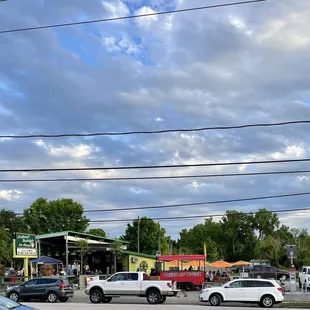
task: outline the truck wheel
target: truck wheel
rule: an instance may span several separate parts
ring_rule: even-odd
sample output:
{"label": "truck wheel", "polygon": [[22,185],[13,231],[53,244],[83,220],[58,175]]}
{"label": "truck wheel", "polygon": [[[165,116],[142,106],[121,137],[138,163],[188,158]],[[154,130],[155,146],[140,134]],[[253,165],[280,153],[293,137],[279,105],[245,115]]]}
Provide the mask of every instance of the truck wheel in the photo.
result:
{"label": "truck wheel", "polygon": [[110,303],[112,301],[112,297],[104,297],[102,301],[102,303]]}
{"label": "truck wheel", "polygon": [[89,297],[91,302],[94,303],[101,303],[103,299],[103,295],[101,291],[96,289],[95,289],[90,292],[90,296]]}
{"label": "truck wheel", "polygon": [[161,297],[160,293],[156,290],[150,290],[147,294],[147,300],[149,304],[156,304],[160,303],[162,295]]}
{"label": "truck wheel", "polygon": [[165,303],[166,299],[166,296],[162,296],[160,301],[160,305],[161,304]]}

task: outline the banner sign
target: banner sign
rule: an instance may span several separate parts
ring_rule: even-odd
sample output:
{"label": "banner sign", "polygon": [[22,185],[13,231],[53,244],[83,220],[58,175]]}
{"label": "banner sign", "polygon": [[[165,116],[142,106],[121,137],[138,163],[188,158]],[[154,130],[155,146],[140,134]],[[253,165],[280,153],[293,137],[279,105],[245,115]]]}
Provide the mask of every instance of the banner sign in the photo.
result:
{"label": "banner sign", "polygon": [[36,236],[31,234],[16,233],[15,243],[16,249],[16,255],[18,256],[22,256],[26,257],[28,256],[32,257],[37,255],[36,240]]}

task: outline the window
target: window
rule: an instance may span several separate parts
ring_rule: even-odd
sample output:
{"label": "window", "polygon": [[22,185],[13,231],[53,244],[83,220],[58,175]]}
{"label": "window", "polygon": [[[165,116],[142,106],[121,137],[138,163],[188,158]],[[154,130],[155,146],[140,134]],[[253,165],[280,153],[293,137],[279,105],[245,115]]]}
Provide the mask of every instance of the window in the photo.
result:
{"label": "window", "polygon": [[138,273],[129,273],[128,276],[128,281],[138,281]]}
{"label": "window", "polygon": [[247,287],[252,288],[255,287],[261,287],[262,282],[258,281],[245,281],[244,283],[246,288]]}
{"label": "window", "polygon": [[48,281],[51,279],[40,278],[42,279],[37,279],[37,284],[39,285],[43,285],[51,283]]}
{"label": "window", "polygon": [[25,283],[25,286],[32,286],[37,284],[37,279],[32,279],[34,280],[31,280]]}
{"label": "window", "polygon": [[305,273],[306,275],[307,269],[308,268],[303,268],[302,271],[302,273]]}
{"label": "window", "polygon": [[274,287],[274,284],[268,281],[261,281],[261,286],[264,287]]}
{"label": "window", "polygon": [[307,274],[310,275],[310,269],[309,267]]}
{"label": "window", "polygon": [[116,274],[109,279],[109,282],[124,281],[126,281],[128,278],[128,274],[126,273],[119,273],[117,274]]}
{"label": "window", "polygon": [[232,282],[229,286],[231,288],[240,288],[244,287],[243,282],[244,281],[234,281],[236,282]]}

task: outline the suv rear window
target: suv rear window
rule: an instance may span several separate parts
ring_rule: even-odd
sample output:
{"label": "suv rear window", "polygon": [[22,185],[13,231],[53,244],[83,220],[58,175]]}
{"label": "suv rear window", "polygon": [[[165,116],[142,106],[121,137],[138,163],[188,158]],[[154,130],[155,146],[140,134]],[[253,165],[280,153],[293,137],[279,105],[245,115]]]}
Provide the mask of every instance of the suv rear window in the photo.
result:
{"label": "suv rear window", "polygon": [[247,287],[274,287],[274,286],[271,282],[267,281],[260,281],[250,280],[248,281],[244,281],[244,286]]}

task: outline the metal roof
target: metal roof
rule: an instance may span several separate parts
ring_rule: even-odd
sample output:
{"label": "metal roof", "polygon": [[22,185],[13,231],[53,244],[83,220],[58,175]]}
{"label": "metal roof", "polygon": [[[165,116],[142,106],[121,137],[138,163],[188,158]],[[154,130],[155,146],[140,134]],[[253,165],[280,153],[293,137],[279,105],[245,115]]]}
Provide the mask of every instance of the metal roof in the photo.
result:
{"label": "metal roof", "polygon": [[[61,231],[63,232],[58,232],[46,234],[38,235],[36,237],[37,240],[46,239],[65,236],[82,237],[80,238],[90,239],[112,243],[112,242],[116,241],[116,239],[108,238],[85,233],[70,231]],[[126,241],[121,241],[122,243],[126,244],[130,243]]]}
{"label": "metal roof", "polygon": [[133,256],[141,257],[146,258],[156,259],[156,256],[154,255],[147,254],[135,252],[129,251],[123,250],[125,251],[121,251],[121,253]]}

